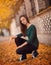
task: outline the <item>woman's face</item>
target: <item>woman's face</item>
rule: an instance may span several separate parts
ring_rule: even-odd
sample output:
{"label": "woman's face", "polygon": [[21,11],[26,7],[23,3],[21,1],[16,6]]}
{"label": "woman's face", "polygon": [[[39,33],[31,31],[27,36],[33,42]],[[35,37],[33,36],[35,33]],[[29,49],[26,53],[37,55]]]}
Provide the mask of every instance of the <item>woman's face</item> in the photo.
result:
{"label": "woman's face", "polygon": [[22,24],[26,25],[27,23],[27,21],[25,17],[21,17],[20,19]]}

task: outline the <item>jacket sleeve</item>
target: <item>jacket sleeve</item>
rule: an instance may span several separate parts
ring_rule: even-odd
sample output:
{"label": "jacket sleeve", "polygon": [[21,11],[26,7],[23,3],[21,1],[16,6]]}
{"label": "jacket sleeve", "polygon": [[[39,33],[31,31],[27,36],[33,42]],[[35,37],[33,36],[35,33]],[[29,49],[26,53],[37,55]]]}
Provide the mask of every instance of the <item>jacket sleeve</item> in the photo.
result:
{"label": "jacket sleeve", "polygon": [[23,34],[21,33],[16,36],[20,37],[24,35]]}
{"label": "jacket sleeve", "polygon": [[28,38],[27,43],[31,43],[30,44],[34,41],[34,38],[36,34],[36,28],[33,26],[30,31],[29,40]]}

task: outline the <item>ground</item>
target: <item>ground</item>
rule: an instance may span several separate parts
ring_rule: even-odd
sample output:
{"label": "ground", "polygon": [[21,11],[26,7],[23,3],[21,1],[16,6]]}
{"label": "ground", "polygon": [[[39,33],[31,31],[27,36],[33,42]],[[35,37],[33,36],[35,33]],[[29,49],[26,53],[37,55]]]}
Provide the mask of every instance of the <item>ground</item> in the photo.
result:
{"label": "ground", "polygon": [[8,41],[0,42],[0,65],[51,65],[51,46],[40,43],[38,51],[39,53],[39,55],[34,59],[30,58],[32,57],[31,54],[28,54],[27,57],[29,59],[19,62],[16,60],[18,59],[20,55],[16,54],[16,48],[17,48],[13,39],[9,45],[9,42]]}

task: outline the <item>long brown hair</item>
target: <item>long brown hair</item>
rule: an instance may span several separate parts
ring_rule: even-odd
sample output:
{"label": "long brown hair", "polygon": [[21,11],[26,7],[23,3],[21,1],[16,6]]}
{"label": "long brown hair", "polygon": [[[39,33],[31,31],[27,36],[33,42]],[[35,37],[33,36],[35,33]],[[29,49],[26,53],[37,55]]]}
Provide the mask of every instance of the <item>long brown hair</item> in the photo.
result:
{"label": "long brown hair", "polygon": [[21,31],[25,37],[26,34],[27,26],[23,24],[22,24],[20,19],[21,19],[21,17],[24,17],[26,19],[27,23],[30,23],[28,17],[25,15],[21,15],[20,18],[19,18],[20,22],[20,25]]}

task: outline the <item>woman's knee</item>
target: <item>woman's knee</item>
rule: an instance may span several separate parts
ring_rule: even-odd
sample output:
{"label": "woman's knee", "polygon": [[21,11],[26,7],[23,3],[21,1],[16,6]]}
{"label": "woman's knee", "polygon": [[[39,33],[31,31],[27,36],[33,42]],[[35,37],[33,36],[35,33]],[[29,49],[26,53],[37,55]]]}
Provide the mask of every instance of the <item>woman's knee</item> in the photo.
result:
{"label": "woman's knee", "polygon": [[21,53],[20,49],[16,49],[16,53],[18,54],[22,54]]}

